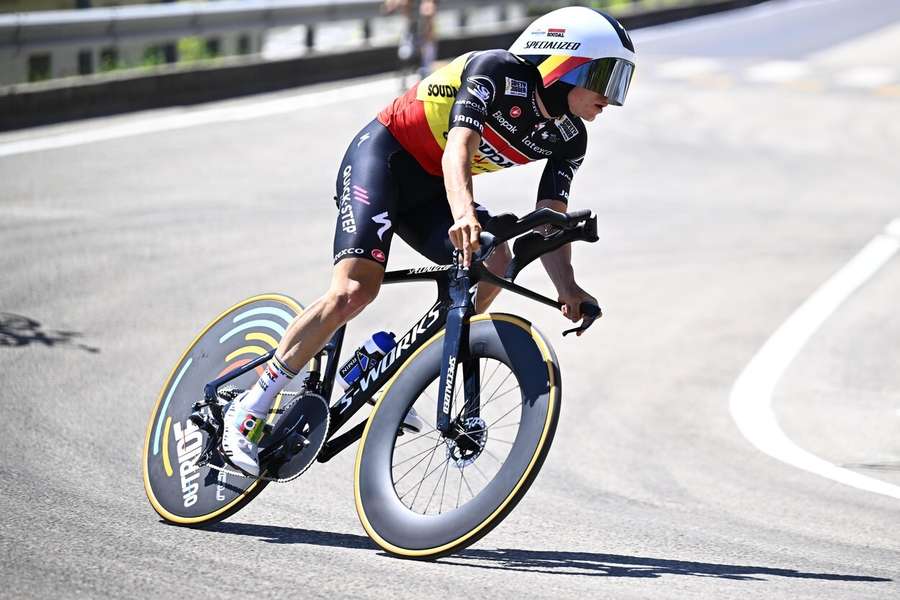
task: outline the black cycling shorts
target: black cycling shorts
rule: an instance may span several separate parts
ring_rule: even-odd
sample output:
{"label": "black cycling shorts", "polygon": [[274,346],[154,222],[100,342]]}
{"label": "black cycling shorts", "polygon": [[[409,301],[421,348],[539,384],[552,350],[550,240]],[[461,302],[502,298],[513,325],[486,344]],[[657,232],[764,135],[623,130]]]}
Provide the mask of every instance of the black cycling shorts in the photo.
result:
{"label": "black cycling shorts", "polygon": [[[447,232],[454,222],[447,199],[443,178],[428,174],[379,121],[373,120],[350,143],[338,171],[335,199],[338,211],[334,242],[334,264],[345,258],[365,258],[383,265],[387,263],[392,236],[395,232],[415,250],[437,264],[452,263],[453,249]],[[491,215],[483,207],[476,205],[476,215],[484,228]]]}

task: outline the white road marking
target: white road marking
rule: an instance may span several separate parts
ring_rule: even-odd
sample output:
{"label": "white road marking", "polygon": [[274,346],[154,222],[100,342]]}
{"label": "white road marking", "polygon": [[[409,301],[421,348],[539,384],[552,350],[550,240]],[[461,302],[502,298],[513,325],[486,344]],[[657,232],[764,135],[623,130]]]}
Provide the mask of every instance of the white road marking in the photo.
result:
{"label": "white road marking", "polygon": [[835,81],[840,85],[849,87],[864,88],[874,88],[894,82],[897,78],[894,70],[888,67],[870,66],[868,67],[860,67],[852,69],[836,77]]}
{"label": "white road marking", "polygon": [[806,63],[797,61],[777,61],[767,61],[748,68],[746,72],[747,79],[751,81],[763,83],[780,83],[793,81],[802,77],[809,73],[809,68]]}
{"label": "white road marking", "polygon": [[684,58],[669,61],[664,63],[658,67],[657,74],[662,77],[676,79],[687,79],[712,73],[718,71],[721,67],[720,62],[714,59],[702,58]]}
{"label": "white road marking", "polygon": [[32,139],[23,139],[0,144],[0,157],[68,147],[150,133],[174,130],[220,122],[239,121],[280,114],[365,98],[381,92],[396,93],[398,81],[394,76],[369,82],[320,91],[304,93],[288,97],[231,106],[192,110],[178,114],[170,114],[153,117],[142,117],[130,122],[104,126]]}
{"label": "white road marking", "polygon": [[900,486],[887,483],[832,464],[797,446],[780,429],[771,406],[773,390],[781,376],[809,339],[835,310],[900,250],[900,218],[890,223],[883,233],[872,240],[848,263],[817,290],[785,321],[756,354],[735,382],[730,399],[731,414],[743,435],[761,451],[785,463],[856,488],[900,499]]}

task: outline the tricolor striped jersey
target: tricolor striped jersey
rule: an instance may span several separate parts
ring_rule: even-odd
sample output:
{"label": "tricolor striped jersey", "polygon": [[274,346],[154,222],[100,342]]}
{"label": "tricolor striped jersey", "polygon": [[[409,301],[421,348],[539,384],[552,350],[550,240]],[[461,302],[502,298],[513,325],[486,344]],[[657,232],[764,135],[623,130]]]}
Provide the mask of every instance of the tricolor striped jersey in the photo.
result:
{"label": "tricolor striped jersey", "polygon": [[464,127],[480,132],[482,139],[471,165],[472,175],[486,173],[547,158],[537,198],[567,201],[572,180],[585,155],[587,136],[582,119],[568,113],[556,119],[546,119],[539,112],[536,95],[542,84],[542,71],[537,67],[504,50],[465,53],[426,78],[396,99],[377,116],[379,120],[428,173],[442,177],[441,160],[449,128]]}

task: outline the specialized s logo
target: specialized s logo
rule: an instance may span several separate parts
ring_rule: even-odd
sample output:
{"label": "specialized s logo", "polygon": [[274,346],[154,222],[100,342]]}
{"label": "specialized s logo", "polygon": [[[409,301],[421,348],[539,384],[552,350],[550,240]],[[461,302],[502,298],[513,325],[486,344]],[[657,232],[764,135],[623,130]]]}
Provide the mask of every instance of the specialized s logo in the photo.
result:
{"label": "specialized s logo", "polygon": [[383,226],[378,229],[377,233],[379,240],[383,241],[383,236],[386,232],[390,230],[392,223],[389,217],[389,213],[386,211],[372,217],[372,221]]}
{"label": "specialized s logo", "polygon": [[485,76],[471,76],[466,79],[467,85],[467,91],[483,103],[485,109],[493,101],[495,94],[495,89],[493,81],[489,78]]}

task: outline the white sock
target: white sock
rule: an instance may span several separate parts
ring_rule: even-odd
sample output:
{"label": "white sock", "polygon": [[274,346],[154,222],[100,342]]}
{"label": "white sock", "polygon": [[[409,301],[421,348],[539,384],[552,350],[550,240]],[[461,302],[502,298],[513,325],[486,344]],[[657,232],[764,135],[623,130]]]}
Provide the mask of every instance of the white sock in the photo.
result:
{"label": "white sock", "polygon": [[260,416],[267,414],[277,396],[296,374],[289,369],[276,355],[268,362],[262,375],[256,384],[252,386],[240,403],[241,408]]}

